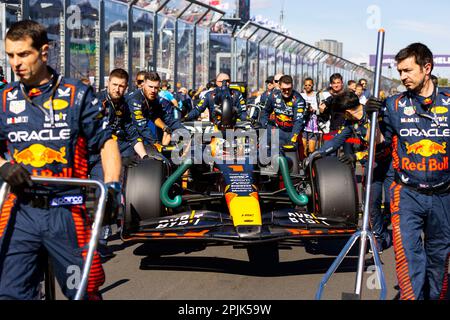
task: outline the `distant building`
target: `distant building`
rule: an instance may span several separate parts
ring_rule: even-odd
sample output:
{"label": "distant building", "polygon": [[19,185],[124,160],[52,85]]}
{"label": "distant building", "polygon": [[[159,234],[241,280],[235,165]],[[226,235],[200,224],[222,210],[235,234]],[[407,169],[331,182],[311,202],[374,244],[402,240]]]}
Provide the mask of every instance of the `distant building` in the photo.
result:
{"label": "distant building", "polygon": [[325,40],[319,40],[321,41],[315,43],[315,46],[319,48],[320,49],[340,57],[343,57],[343,43],[335,40],[323,39]]}

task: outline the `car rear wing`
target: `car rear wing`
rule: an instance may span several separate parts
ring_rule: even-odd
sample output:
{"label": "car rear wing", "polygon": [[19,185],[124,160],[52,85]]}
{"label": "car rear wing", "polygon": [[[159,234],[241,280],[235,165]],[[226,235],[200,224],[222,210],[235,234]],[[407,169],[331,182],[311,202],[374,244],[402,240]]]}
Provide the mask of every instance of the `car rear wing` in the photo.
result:
{"label": "car rear wing", "polygon": [[[31,178],[33,183],[40,184],[86,187],[92,187],[100,189],[100,193],[97,210],[96,209],[94,222],[92,226],[92,231],[85,263],[84,263],[81,280],[76,292],[75,300],[81,300],[85,293],[87,287],[90,271],[93,262],[95,250],[96,251],[100,233],[106,205],[107,189],[105,185],[100,181],[83,179],[50,178],[33,177]],[[0,208],[1,208],[10,190],[10,186],[6,183],[3,183],[0,190]]]}

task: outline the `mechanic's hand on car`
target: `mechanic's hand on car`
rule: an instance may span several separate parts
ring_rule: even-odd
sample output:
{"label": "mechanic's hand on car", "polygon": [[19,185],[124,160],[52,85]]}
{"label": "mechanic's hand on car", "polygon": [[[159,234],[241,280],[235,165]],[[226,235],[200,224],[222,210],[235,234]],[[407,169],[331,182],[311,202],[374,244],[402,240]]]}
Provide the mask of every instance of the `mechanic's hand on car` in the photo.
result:
{"label": "mechanic's hand on car", "polygon": [[353,167],[353,166],[356,161],[356,156],[353,154],[343,154],[338,157],[338,160],[343,163]]}
{"label": "mechanic's hand on car", "polygon": [[5,181],[13,188],[19,188],[32,187],[33,183],[31,179],[31,175],[22,165],[14,163],[7,162],[0,167],[0,177]]}
{"label": "mechanic's hand on car", "polygon": [[103,224],[106,225],[113,223],[116,221],[119,211],[123,204],[122,197],[122,185],[118,182],[112,182],[105,184],[108,190],[107,199]]}
{"label": "mechanic's hand on car", "polygon": [[377,112],[379,113],[382,108],[383,104],[382,100],[373,96],[371,96],[368,100],[365,106],[365,109],[367,114],[371,114],[375,112]]}
{"label": "mechanic's hand on car", "polygon": [[315,151],[312,153],[307,157],[303,160],[303,169],[305,169],[310,166],[315,159],[318,159],[322,157],[322,153],[318,151]]}

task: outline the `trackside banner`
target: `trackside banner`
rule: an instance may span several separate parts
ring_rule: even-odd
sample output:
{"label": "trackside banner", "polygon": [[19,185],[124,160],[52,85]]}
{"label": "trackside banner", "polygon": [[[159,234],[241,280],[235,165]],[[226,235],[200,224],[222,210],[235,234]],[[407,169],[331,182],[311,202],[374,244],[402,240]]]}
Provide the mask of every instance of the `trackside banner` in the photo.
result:
{"label": "trackside banner", "polygon": [[[435,67],[450,67],[450,55],[434,55],[434,59]],[[386,67],[392,66],[391,67],[397,66],[396,65],[395,59],[395,55],[384,55],[383,58],[383,66]],[[376,65],[376,55],[370,55],[370,66],[373,67]]]}

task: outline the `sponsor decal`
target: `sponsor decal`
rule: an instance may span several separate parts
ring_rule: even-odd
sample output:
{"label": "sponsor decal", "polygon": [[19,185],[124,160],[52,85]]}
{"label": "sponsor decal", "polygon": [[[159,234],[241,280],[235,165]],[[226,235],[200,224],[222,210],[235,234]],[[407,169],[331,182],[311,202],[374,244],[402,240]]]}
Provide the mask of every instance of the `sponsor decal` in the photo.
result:
{"label": "sponsor decal", "polygon": [[194,210],[191,215],[182,215],[184,216],[168,219],[160,220],[156,229],[163,229],[179,227],[190,225],[191,226],[195,226],[199,224],[201,219],[204,215],[205,214],[196,214]]}
{"label": "sponsor decal", "polygon": [[15,150],[13,157],[17,163],[26,165],[30,165],[36,168],[41,168],[48,164],[51,164],[55,162],[65,164],[69,163],[65,160],[66,152],[66,148],[62,147],[59,151],[54,150],[40,144],[34,144],[28,148],[21,151]]}
{"label": "sponsor decal", "polygon": [[420,119],[418,118],[401,118],[400,121],[401,119],[401,123],[405,124],[406,123],[419,123],[420,121]]}
{"label": "sponsor decal", "polygon": [[28,95],[30,98],[39,96],[43,93],[42,92],[41,90],[37,88],[34,88],[30,90],[28,94]]}
{"label": "sponsor decal", "polygon": [[51,201],[50,206],[55,207],[65,206],[82,205],[84,202],[84,197],[81,195],[78,195],[74,196],[66,196],[57,198],[53,198]]}
{"label": "sponsor decal", "polygon": [[[60,111],[66,109],[69,105],[69,103],[67,101],[59,99],[54,99],[53,102],[53,109],[56,111]],[[50,106],[51,100],[46,101],[43,106],[44,108],[49,110],[50,108]]]}
{"label": "sponsor decal", "polygon": [[431,109],[432,114],[433,113],[438,114],[445,114],[449,112],[449,109],[446,107],[440,106],[436,106]]}
{"label": "sponsor decal", "polygon": [[[54,119],[56,122],[65,121],[67,120],[67,114],[60,112],[59,114],[55,114],[54,117]],[[45,121],[48,122],[50,122],[50,118],[46,115],[45,117]]]}
{"label": "sponsor decal", "polygon": [[7,101],[10,101],[17,100],[18,96],[18,90],[17,90],[13,92],[8,92],[7,95]]}
{"label": "sponsor decal", "polygon": [[288,213],[289,219],[292,223],[305,224],[322,224],[327,226],[331,226],[329,224],[324,221],[328,220],[326,218],[316,217],[312,215],[294,212],[290,212]]}
{"label": "sponsor decal", "polygon": [[401,102],[400,100],[399,105],[399,107],[404,108],[405,108],[407,104],[406,100],[405,102]]}
{"label": "sponsor decal", "polygon": [[71,93],[71,89],[70,87],[65,90],[62,89],[58,89],[58,97],[61,98],[66,97],[70,97]]}
{"label": "sponsor decal", "polygon": [[414,116],[412,115],[416,114],[415,108],[413,107],[405,107],[404,110],[404,114],[408,116]]}
{"label": "sponsor decal", "polygon": [[19,114],[25,111],[26,107],[26,102],[25,100],[21,100],[19,101],[14,101],[10,102],[9,108],[11,112],[18,115]]}
{"label": "sponsor decal", "polygon": [[400,130],[400,136],[403,137],[424,137],[429,138],[446,137],[450,137],[450,129],[446,129],[440,130],[437,128],[429,129],[427,130],[423,129],[409,128],[411,129],[406,128]]}
{"label": "sponsor decal", "polygon": [[[441,162],[439,159],[428,159],[423,158],[422,162],[417,163],[412,161],[408,158],[402,158],[402,169],[408,171],[429,172],[444,171],[449,169],[449,157],[444,157]],[[406,183],[408,182],[403,181]]]}
{"label": "sponsor decal", "polygon": [[7,118],[7,123],[8,125],[13,124],[20,124],[27,123],[29,122],[29,118],[26,116],[18,116],[20,117]]}
{"label": "sponsor decal", "polygon": [[71,131],[70,129],[62,129],[58,131],[49,129],[48,130],[34,131],[24,131],[10,132],[8,135],[8,139],[13,143],[23,142],[38,141],[54,141],[69,140]]}
{"label": "sponsor decal", "polygon": [[444,106],[449,106],[450,104],[450,98],[446,99],[443,99],[442,101]]}
{"label": "sponsor decal", "polygon": [[422,140],[418,142],[413,144],[406,143],[407,154],[417,154],[422,156],[423,157],[430,157],[434,155],[442,154],[446,154],[446,150],[447,144],[445,141],[442,145],[430,140]]}

